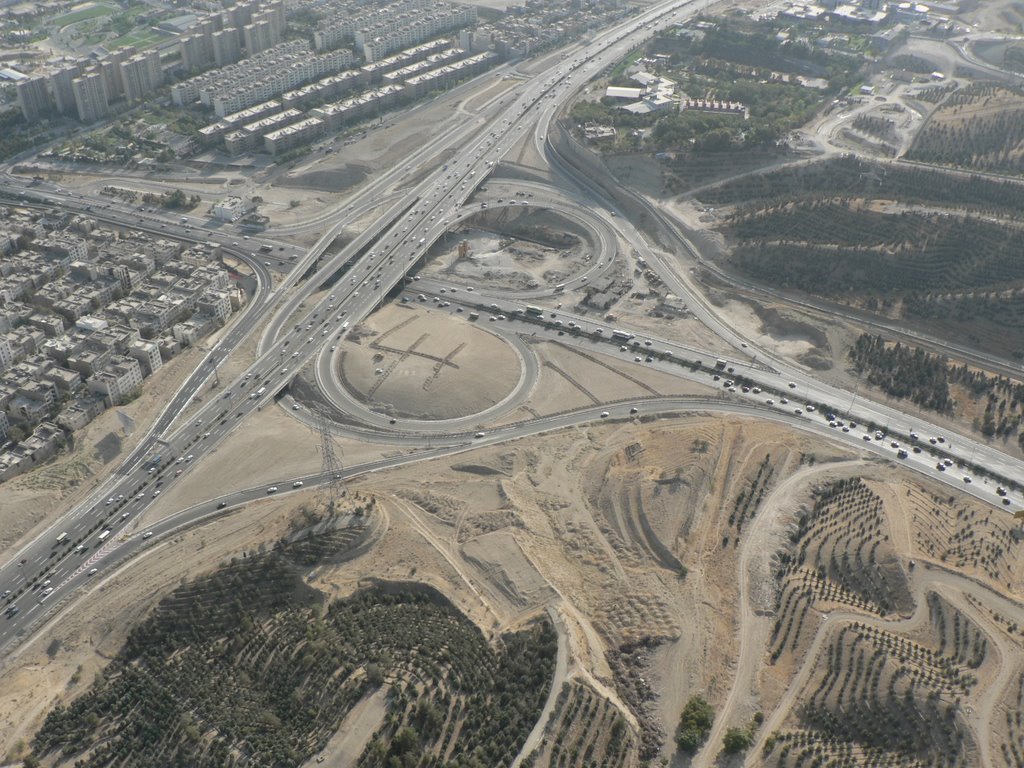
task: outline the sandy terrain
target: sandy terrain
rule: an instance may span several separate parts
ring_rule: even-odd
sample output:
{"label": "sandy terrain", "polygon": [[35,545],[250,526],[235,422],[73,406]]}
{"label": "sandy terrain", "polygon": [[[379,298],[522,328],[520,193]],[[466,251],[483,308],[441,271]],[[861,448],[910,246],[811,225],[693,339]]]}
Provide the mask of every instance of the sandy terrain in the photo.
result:
{"label": "sandy terrain", "polygon": [[345,766],[354,765],[374,732],[383,720],[387,712],[387,698],[391,689],[387,686],[383,686],[373,693],[359,701],[349,713],[336,734],[316,758],[312,758],[305,763],[306,768],[311,768],[322,763],[331,766]]}
{"label": "sandy terrain", "polygon": [[486,326],[461,321],[442,311],[418,309],[401,305],[389,305],[352,330],[341,343],[341,377],[352,393],[372,408],[403,416],[433,419],[459,417],[479,412],[499,402],[510,393],[519,381],[521,365],[516,352],[497,336],[487,331]]}
{"label": "sandy terrain", "polygon": [[548,415],[568,410],[622,400],[665,395],[682,395],[715,396],[718,390],[681,379],[666,373],[642,369],[639,365],[616,358],[597,349],[591,351],[553,342],[541,342],[531,346],[539,361],[539,378],[528,399],[521,407],[509,412],[496,423],[512,423],[540,415]]}
{"label": "sandy terrain", "polygon": [[[476,228],[465,228],[457,231],[431,250],[430,261],[422,274],[454,279],[458,282],[483,287],[514,290],[525,290],[556,286],[591,266],[590,249],[584,249],[581,243],[569,248],[555,248],[534,242],[520,240]],[[461,259],[458,254],[461,242],[467,243],[468,253]]]}
{"label": "sandy terrain", "polygon": [[[264,484],[271,485],[278,479],[319,472],[322,466],[319,435],[295,419],[280,406],[266,406],[260,414],[249,417],[222,443],[200,463],[178,478],[167,481],[160,499],[135,520],[134,529],[145,528],[148,521],[162,518],[169,513],[228,492]],[[337,438],[335,442],[335,453],[345,467],[402,452],[390,447]],[[239,461],[238,456],[245,456],[245,461]]]}

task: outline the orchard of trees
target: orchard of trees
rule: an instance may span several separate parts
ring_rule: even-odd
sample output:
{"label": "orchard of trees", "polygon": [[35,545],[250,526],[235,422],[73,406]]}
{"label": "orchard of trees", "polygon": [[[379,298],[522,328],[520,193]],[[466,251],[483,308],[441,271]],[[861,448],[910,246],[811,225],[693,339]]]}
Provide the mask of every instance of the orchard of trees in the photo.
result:
{"label": "orchard of trees", "polygon": [[[507,766],[513,760],[540,713],[551,683],[558,639],[546,618],[491,645],[476,626],[445,599],[429,589],[373,587],[327,605],[287,556],[296,546],[290,543],[265,554],[236,559],[211,575],[179,587],[159,604],[151,616],[131,632],[122,650],[81,697],[51,712],[33,741],[34,760],[62,754],[84,768],[126,765],[251,766],[299,766],[321,749],[359,700],[386,685],[387,715],[357,763],[364,768]],[[316,548],[304,537],[300,554],[304,561]],[[345,542],[331,541],[325,549],[332,555]]]}

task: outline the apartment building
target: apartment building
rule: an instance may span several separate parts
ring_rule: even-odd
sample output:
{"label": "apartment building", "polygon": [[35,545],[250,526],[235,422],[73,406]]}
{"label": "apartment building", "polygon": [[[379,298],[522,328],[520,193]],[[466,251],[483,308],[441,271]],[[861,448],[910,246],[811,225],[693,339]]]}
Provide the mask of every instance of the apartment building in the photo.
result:
{"label": "apartment building", "polygon": [[142,367],[137,359],[126,356],[116,356],[101,371],[89,378],[88,383],[89,390],[103,396],[110,406],[118,405],[139,392],[143,384]]}
{"label": "apartment building", "polygon": [[52,112],[54,107],[51,99],[46,77],[32,77],[17,82],[16,89],[18,104],[26,121],[31,123],[37,121]]}
{"label": "apartment building", "polygon": [[82,123],[94,123],[109,115],[109,103],[106,84],[102,74],[93,71],[71,81],[78,118]]}
{"label": "apartment building", "polygon": [[325,129],[325,122],[318,117],[311,117],[266,134],[264,138],[264,148],[269,153],[275,155],[312,140],[322,135]]}

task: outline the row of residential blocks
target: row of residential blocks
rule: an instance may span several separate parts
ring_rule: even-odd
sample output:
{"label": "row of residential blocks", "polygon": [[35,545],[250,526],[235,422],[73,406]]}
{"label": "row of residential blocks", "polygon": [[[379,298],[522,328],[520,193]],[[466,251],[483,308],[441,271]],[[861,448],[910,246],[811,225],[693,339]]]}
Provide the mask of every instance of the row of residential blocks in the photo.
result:
{"label": "row of residential blocks", "polygon": [[385,5],[354,9],[347,3],[335,3],[324,15],[314,33],[314,44],[317,50],[331,50],[344,45],[353,45],[369,64],[395,51],[412,46],[451,31],[476,24],[478,10],[472,5],[461,5],[431,0],[402,0]]}
{"label": "row of residential blocks", "polygon": [[219,121],[199,130],[200,141],[208,146],[215,143],[232,131],[237,130],[286,109],[305,107],[314,103],[319,104],[356,89],[380,82],[385,74],[415,62],[423,60],[449,47],[448,40],[439,39],[408,49],[385,60],[354,69],[339,72],[294,89],[282,92],[280,100],[266,100],[233,113],[222,116]]}
{"label": "row of residential blocks", "polygon": [[[476,20],[476,7],[427,2],[423,0],[406,0],[363,14],[350,15],[342,24],[322,26],[315,34],[316,48],[329,53],[314,54],[306,40],[279,41],[279,37],[273,37],[273,46],[251,48],[245,62],[225,65],[172,86],[172,101],[180,106],[201,102],[221,117],[253,106],[318,78],[336,73],[351,66],[356,59],[350,49],[334,50],[343,40],[332,36],[340,30],[351,29],[351,34],[343,34],[344,41],[353,43],[367,63],[372,64],[396,51],[423,43],[445,33],[473,24]],[[204,45],[219,33],[202,34],[183,42],[182,54],[190,63],[210,60],[185,52]],[[351,26],[360,19],[374,22],[371,27]]]}
{"label": "row of residential blocks", "polygon": [[[73,116],[85,123],[95,122],[110,115],[112,105],[122,101],[132,103],[147,100],[166,80],[160,51],[156,48],[141,52],[129,46],[111,52],[95,61],[87,60],[68,61],[19,82],[16,87],[19,105],[26,120],[32,122],[53,115]],[[248,0],[200,20],[179,42],[182,63],[187,72],[234,64],[247,56],[258,54],[280,43],[286,28],[285,8],[282,0],[261,3],[257,0]]]}
{"label": "row of residential blocks", "polygon": [[282,41],[286,28],[285,4],[279,0],[260,4],[255,0],[250,2],[240,3],[222,12],[205,17],[188,30],[188,34],[181,37],[179,43],[182,65],[186,72],[205,70],[212,66],[223,67],[236,63],[243,59],[243,53],[250,57],[272,48]]}
{"label": "row of residential blocks", "polygon": [[[284,94],[280,100],[270,100],[200,130],[204,144],[211,147],[222,139],[227,152],[234,154],[259,150],[277,154],[359,120],[378,115],[402,102],[419,98],[430,92],[446,89],[495,65],[500,57],[490,51],[470,56],[462,49],[446,48],[423,59],[393,71],[379,73],[379,87],[366,89],[344,99],[323,104],[326,99],[352,91],[373,81],[373,75],[362,68],[326,78],[310,86]],[[322,103],[304,113],[300,108],[312,103]]]}
{"label": "row of residential blocks", "polygon": [[221,117],[247,108],[313,80],[336,73],[351,66],[355,59],[350,51],[342,50],[319,55],[313,54],[306,40],[292,40],[277,45],[240,63],[202,74],[171,86],[172,101],[179,106],[191,105],[197,101],[211,108]]}

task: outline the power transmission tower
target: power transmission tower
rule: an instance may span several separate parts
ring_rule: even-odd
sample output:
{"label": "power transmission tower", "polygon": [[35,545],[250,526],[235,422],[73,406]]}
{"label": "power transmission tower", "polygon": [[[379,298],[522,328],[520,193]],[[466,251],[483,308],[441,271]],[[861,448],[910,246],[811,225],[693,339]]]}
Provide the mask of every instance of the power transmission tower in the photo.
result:
{"label": "power transmission tower", "polygon": [[343,468],[341,459],[336,451],[331,430],[331,422],[323,413],[317,413],[317,429],[319,433],[322,463],[320,491],[318,495],[318,506],[325,507],[332,516],[340,499],[345,496],[346,490],[343,478]]}

